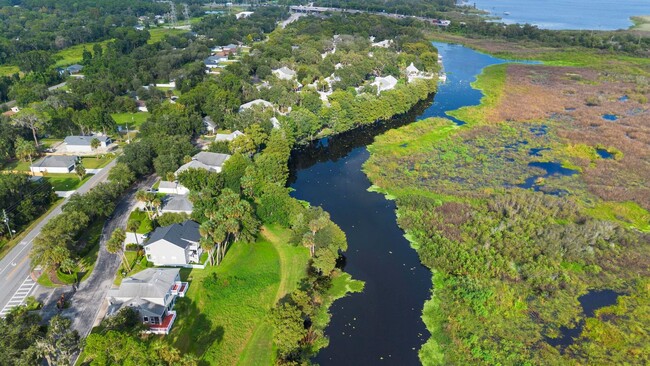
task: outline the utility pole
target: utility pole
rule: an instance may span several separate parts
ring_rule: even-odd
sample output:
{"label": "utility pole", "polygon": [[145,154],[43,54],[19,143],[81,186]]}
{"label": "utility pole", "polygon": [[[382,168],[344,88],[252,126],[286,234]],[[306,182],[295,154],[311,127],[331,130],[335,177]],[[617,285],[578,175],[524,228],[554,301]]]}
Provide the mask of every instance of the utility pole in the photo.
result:
{"label": "utility pole", "polygon": [[[127,133],[127,144],[130,144],[130,136],[128,124],[128,121],[125,121],[126,125]],[[133,121],[133,116],[132,118],[132,123]]]}
{"label": "utility pole", "polygon": [[3,209],[3,221],[4,221],[6,225],[11,238],[13,239],[13,233],[10,227],[9,223],[9,219],[5,209]]}

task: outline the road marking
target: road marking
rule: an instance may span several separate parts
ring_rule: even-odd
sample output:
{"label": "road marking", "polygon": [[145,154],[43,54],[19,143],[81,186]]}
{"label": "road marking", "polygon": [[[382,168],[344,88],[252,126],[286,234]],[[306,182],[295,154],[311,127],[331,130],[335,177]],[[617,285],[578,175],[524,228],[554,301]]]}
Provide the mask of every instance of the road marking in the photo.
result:
{"label": "road marking", "polygon": [[15,307],[22,305],[28,296],[36,285],[36,284],[29,275],[22,283],[19,288],[8,302],[0,312],[0,317],[4,317]]}

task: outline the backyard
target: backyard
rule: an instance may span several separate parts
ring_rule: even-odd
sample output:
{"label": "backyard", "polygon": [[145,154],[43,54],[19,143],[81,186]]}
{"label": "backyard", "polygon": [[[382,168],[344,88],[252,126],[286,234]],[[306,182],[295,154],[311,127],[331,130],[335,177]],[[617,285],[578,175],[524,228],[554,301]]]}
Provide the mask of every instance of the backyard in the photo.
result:
{"label": "backyard", "polygon": [[150,114],[147,112],[138,112],[134,113],[115,113],[111,114],[117,125],[123,128],[126,128],[126,124],[128,123],[129,130],[133,130],[137,129],[146,121]]}
{"label": "backyard", "polygon": [[274,359],[273,348],[273,328],[267,319],[271,309],[279,298],[297,288],[300,279],[305,276],[305,271],[309,257],[307,249],[286,244],[289,234],[288,230],[276,228],[265,228],[255,244],[241,243],[234,244],[220,266],[210,266],[203,270],[182,270],[182,275],[191,283],[186,297],[179,300],[176,306],[178,317],[172,332],[166,339],[183,352],[193,353],[210,364],[229,365],[240,364],[249,365],[272,364]]}
{"label": "backyard", "polygon": [[84,178],[81,181],[76,174],[72,173],[67,174],[51,174],[44,177],[52,186],[54,191],[70,191],[75,190],[85,183],[93,174],[86,174]]}

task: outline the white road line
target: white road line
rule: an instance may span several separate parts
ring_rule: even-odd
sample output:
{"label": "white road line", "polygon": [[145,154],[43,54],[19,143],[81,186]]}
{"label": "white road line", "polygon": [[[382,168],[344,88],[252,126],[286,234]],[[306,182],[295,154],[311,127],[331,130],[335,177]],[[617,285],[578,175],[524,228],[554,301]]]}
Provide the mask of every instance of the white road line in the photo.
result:
{"label": "white road line", "polygon": [[0,317],[3,317],[10,312],[12,308],[22,305],[25,300],[29,294],[36,285],[29,275],[19,287],[19,288],[8,302],[0,312]]}

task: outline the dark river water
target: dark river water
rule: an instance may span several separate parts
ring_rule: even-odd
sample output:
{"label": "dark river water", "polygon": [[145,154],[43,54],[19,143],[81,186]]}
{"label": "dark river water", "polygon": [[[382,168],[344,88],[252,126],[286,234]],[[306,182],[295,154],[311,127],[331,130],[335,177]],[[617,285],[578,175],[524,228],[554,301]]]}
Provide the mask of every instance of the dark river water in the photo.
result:
{"label": "dark river water", "polygon": [[319,353],[314,361],[322,365],[419,365],[418,351],[429,335],[420,317],[424,302],[430,297],[431,272],[420,263],[416,252],[410,246],[396,222],[395,203],[377,193],[367,192],[371,184],[361,168],[370,155],[365,147],[373,142],[374,137],[388,130],[428,117],[447,117],[445,112],[464,106],[478,104],[482,94],[469,85],[485,66],[505,61],[456,45],[434,43],[442,56],[448,81],[440,87],[434,99],[419,103],[407,114],[385,122],[337,136],[316,141],[292,156],[290,185],[294,189],[293,196],[324,208],[347,235],[349,246],[344,270],[365,283],[364,291],[346,297],[335,302],[331,309],[332,320],[326,331],[331,344]]}

